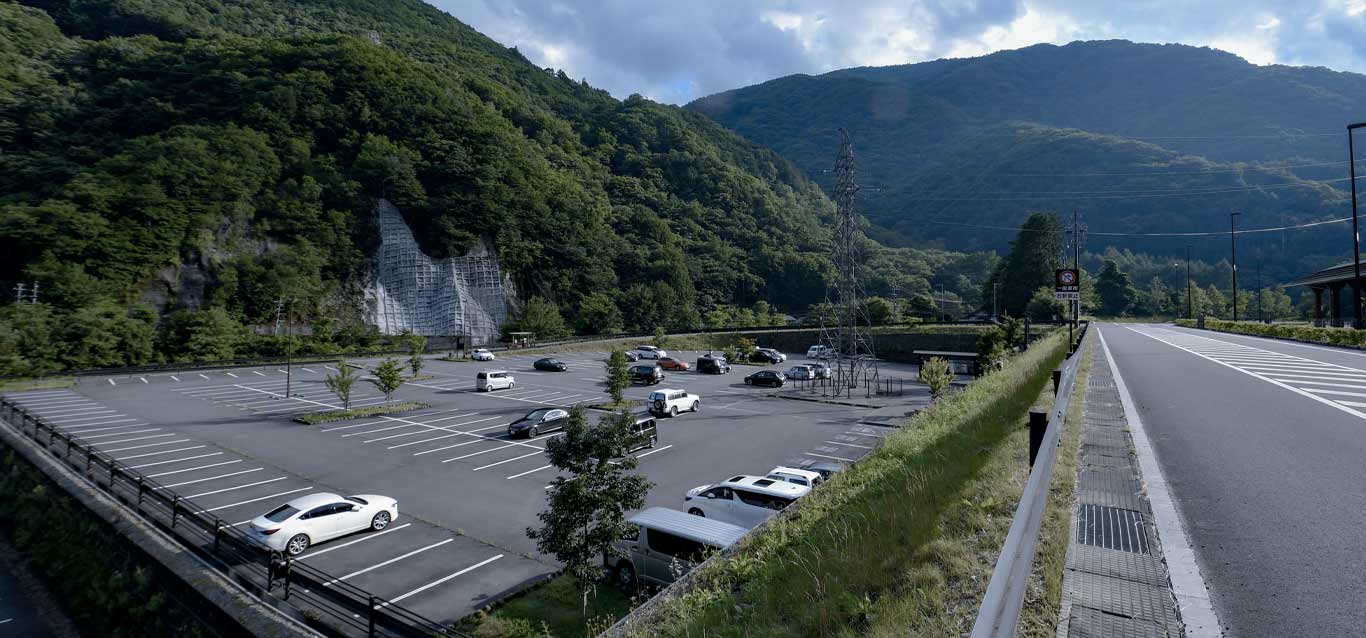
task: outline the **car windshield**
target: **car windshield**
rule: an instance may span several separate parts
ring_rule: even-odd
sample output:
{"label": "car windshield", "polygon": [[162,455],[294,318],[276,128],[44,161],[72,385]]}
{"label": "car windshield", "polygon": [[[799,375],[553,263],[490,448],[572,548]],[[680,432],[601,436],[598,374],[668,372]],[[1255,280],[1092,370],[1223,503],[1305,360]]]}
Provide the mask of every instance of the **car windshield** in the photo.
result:
{"label": "car windshield", "polygon": [[299,512],[300,510],[287,504],[279,507],[265,515],[265,519],[278,523],[287,520]]}
{"label": "car windshield", "polygon": [[544,409],[538,409],[531,412],[524,417],[525,420],[539,420],[543,418],[547,414],[551,411],[543,408]]}
{"label": "car windshield", "polygon": [[346,496],[345,500],[362,505],[368,505],[368,502],[358,497],[354,496]]}

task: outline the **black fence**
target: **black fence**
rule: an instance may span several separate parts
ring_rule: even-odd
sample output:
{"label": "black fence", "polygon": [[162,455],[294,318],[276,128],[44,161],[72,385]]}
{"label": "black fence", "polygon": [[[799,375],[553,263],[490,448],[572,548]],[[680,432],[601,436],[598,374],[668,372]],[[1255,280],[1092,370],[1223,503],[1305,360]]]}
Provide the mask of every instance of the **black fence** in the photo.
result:
{"label": "black fence", "polygon": [[134,510],[143,519],[157,527],[267,604],[294,616],[318,631],[336,637],[400,638],[464,636],[453,628],[437,623],[307,565],[264,548],[239,529],[229,525],[196,504],[121,463],[81,439],[47,423],[8,400],[0,399],[0,415],[50,454],[84,476],[90,483]]}
{"label": "black fence", "polygon": [[850,387],[846,380],[833,377],[819,377],[808,379],[788,378],[787,383],[797,391],[817,396],[830,397],[849,397],[900,396],[904,395],[908,386],[914,386],[915,381],[901,378],[880,378],[870,382],[861,381]]}

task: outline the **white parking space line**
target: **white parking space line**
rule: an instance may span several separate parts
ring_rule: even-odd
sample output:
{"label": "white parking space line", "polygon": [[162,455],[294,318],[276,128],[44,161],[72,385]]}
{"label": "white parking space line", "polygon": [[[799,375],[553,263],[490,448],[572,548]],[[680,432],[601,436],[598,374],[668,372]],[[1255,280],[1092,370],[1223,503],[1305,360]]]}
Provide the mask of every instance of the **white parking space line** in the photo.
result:
{"label": "white parking space line", "polygon": [[64,406],[84,404],[91,405],[99,405],[95,402],[85,397],[64,397],[58,398],[53,398],[38,400],[18,400],[21,406],[27,408],[40,406],[45,408],[50,407]]}
{"label": "white parking space line", "polygon": [[[124,457],[114,457],[114,460],[122,461],[159,455],[179,452],[205,448],[206,444],[188,447],[141,454]],[[150,446],[135,446],[132,448],[124,448],[127,449],[133,449],[141,447],[152,447]],[[119,450],[105,450],[106,453]],[[188,442],[188,439],[180,442]]]}
{"label": "white parking space line", "polygon": [[[128,469],[139,469],[143,468],[176,463],[222,455],[221,451],[212,453],[197,455],[183,458],[160,461],[132,466]],[[168,452],[153,453],[156,454],[164,454]]]}
{"label": "white parking space line", "polygon": [[211,481],[262,471],[265,468],[253,468],[255,469],[246,470],[210,477],[198,479],[162,486],[156,489],[166,489]]}
{"label": "white parking space line", "polygon": [[73,395],[74,393],[69,390],[46,390],[38,391],[29,391],[12,393],[8,396],[20,397],[29,396],[42,396],[63,394],[66,395]]}
{"label": "white parking space line", "polygon": [[[77,418],[70,418],[52,419],[44,417],[49,423],[57,424],[78,423],[103,419],[109,419],[112,417],[122,417],[127,415],[119,414],[106,414],[95,416],[84,416]],[[98,424],[102,424],[117,421],[102,421]]]}
{"label": "white parking space line", "polygon": [[[467,436],[471,433],[481,431],[481,430],[472,430],[467,432],[456,432],[426,439],[388,446],[386,449],[395,449],[458,436]],[[484,422],[499,418],[495,416],[454,424],[454,427],[461,427],[477,423]],[[394,436],[406,436],[410,434],[421,434],[428,433],[431,431],[422,431],[418,432]],[[364,441],[364,443],[369,443],[395,437],[384,437],[384,439],[377,439]],[[501,425],[497,425],[489,428],[483,428],[482,430],[495,429],[505,427]],[[479,438],[468,442],[467,443],[479,442]]]}
{"label": "white parking space line", "polygon": [[[437,427],[429,425],[431,424],[454,419],[464,418],[478,414],[479,413],[473,413],[460,414],[427,421],[414,421],[410,423],[367,431],[341,435],[342,439],[358,435],[366,435],[405,427],[424,426],[431,428]],[[461,409],[452,409],[441,412],[424,415],[423,418],[437,414],[443,414],[461,411]],[[370,422],[370,424],[376,425],[387,422],[382,421]]]}
{"label": "white parking space line", "polygon": [[506,477],[507,480],[515,479],[524,476],[547,469],[554,466],[548,464],[543,466],[524,472]]}
{"label": "white parking space line", "polygon": [[211,378],[201,373],[197,375],[205,380],[209,380]]}
{"label": "white parking space line", "polygon": [[[182,440],[169,441],[147,444],[143,444],[121,448],[109,449],[102,449],[101,451],[107,454],[115,452],[159,446],[180,443],[191,442],[191,439],[180,439]],[[206,446],[197,446],[201,448]],[[189,450],[194,448],[185,448]],[[137,458],[135,457],[126,457],[129,458]]]}
{"label": "white parking space line", "polygon": [[324,583],[324,586],[328,586],[383,567],[399,561],[449,543],[454,541],[454,538],[441,541],[371,566],[348,574]]}
{"label": "white parking space line", "polygon": [[1316,388],[1303,388],[1303,390],[1318,394],[1325,394],[1339,396],[1366,397],[1366,393]]}
{"label": "white parking space line", "polygon": [[181,381],[180,380],[176,375],[170,375],[170,378],[177,382]]}
{"label": "white parking space line", "polygon": [[286,491],[261,497],[258,497],[238,502],[214,507],[203,510],[197,513],[202,514],[258,502],[277,498],[283,496],[300,492],[312,490],[314,488],[310,486]]}
{"label": "white parking space line", "polygon": [[126,421],[137,421],[137,419],[122,419],[120,420],[91,424],[83,426],[71,427],[62,428],[70,433],[80,436],[90,432],[103,431],[118,429],[123,429],[146,426],[148,423],[137,423],[118,426],[108,426],[109,423],[116,423]]}
{"label": "white parking space line", "polygon": [[516,444],[514,443],[509,444],[482,450],[454,458],[443,460],[442,463],[446,463],[471,457],[516,446]]}
{"label": "white parking space line", "polygon": [[266,376],[265,374],[259,371],[253,370],[252,373],[257,375],[260,376]]}
{"label": "white parking space line", "polygon": [[539,451],[530,453],[504,460],[474,468],[473,471],[479,471],[481,470],[526,458],[539,455]]}
{"label": "white parking space line", "polygon": [[667,450],[675,446],[671,444],[672,445],[667,445],[636,456],[637,461],[638,460],[653,454]]}
{"label": "white parking space line", "polygon": [[227,492],[275,482],[287,479],[289,477],[280,477],[278,478],[227,488],[186,496],[185,499],[190,499]]}
{"label": "white parking space line", "polygon": [[832,441],[828,440],[824,442],[826,443],[857,448],[869,450],[875,449],[871,446],[859,445],[836,441]]}
{"label": "white parking space line", "polygon": [[316,374],[316,371],[313,370],[308,368],[302,368],[302,370],[308,373],[312,374]]}
{"label": "white parking space line", "polygon": [[375,420],[373,421],[369,421],[337,427],[320,429],[319,432],[328,432],[349,429],[382,423],[383,421]]}
{"label": "white parking space line", "polygon": [[342,438],[347,438],[360,435],[368,435],[397,429],[410,428],[415,427],[419,424],[399,424],[368,431],[357,432],[341,435]]}
{"label": "white parking space line", "polygon": [[470,566],[437,580],[391,599],[380,606],[382,607],[397,603],[412,596],[444,583],[502,558],[505,554],[499,554],[490,558]]}
{"label": "white parking space line", "polygon": [[[242,459],[228,461],[215,463],[201,466],[152,474],[146,475],[147,478],[154,478],[188,472],[198,471],[206,469],[244,462]],[[157,464],[163,464],[169,462],[161,462]]]}
{"label": "white parking space line", "polygon": [[98,439],[102,438],[120,436],[124,436],[133,434],[137,434],[160,431],[162,428],[150,428],[148,429],[113,433],[101,434],[90,436],[80,436],[79,438],[86,440]]}
{"label": "white parking space line", "polygon": [[[417,430],[419,431],[401,433],[363,441],[365,444],[409,436],[430,433],[432,430]],[[450,427],[461,427],[475,423],[484,422],[498,418],[494,416],[455,424]],[[456,432],[444,436],[448,437],[457,436],[467,436],[468,432]],[[424,441],[436,440],[434,439],[425,439]],[[472,416],[470,415],[461,415],[464,416]],[[393,449],[392,447],[387,449]]]}
{"label": "white parking space line", "polygon": [[170,437],[177,436],[177,434],[170,433],[172,434],[151,435],[143,437],[138,437],[113,441],[101,442],[100,445],[110,445],[157,438]]}
{"label": "white parking space line", "polygon": [[359,539],[324,549],[308,553],[300,557],[298,560],[305,560],[311,558],[354,545],[358,543],[380,537],[390,533],[395,532],[413,525],[410,522],[405,524],[396,526],[377,533],[369,534]]}
{"label": "white parking space line", "polygon": [[69,416],[83,413],[106,412],[112,412],[116,411],[106,407],[105,406],[89,406],[54,409],[47,409],[37,410],[38,413],[46,418],[59,415],[65,415]]}
{"label": "white parking space line", "polygon": [[856,459],[845,458],[841,457],[827,455],[811,452],[806,452],[805,455],[809,456],[813,456],[830,459],[846,462],[852,463],[856,461]]}

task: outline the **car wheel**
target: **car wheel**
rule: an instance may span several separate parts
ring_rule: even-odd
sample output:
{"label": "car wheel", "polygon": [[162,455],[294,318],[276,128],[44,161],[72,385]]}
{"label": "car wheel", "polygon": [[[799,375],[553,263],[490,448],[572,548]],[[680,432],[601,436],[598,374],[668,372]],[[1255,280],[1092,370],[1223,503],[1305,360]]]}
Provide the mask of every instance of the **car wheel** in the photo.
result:
{"label": "car wheel", "polygon": [[507,384],[507,389],[511,390],[514,386],[514,384],[513,382],[509,382],[508,386]]}
{"label": "car wheel", "polygon": [[700,406],[700,402],[696,401],[692,404],[691,412],[696,412],[699,410]]}
{"label": "car wheel", "polygon": [[753,385],[753,383],[751,379],[747,378],[745,380],[745,384],[748,385]]}
{"label": "car wheel", "polygon": [[677,417],[678,411],[677,406],[671,406],[669,410],[671,419],[672,417]]}
{"label": "car wheel", "polygon": [[652,435],[649,440],[647,447],[653,449],[657,442],[657,436]]}
{"label": "car wheel", "polygon": [[538,434],[538,429],[536,426],[532,426],[528,431],[528,438],[535,438]]}
{"label": "car wheel", "polygon": [[389,513],[385,511],[381,511],[373,517],[370,526],[373,531],[381,531],[387,527],[391,521],[391,517]]}
{"label": "car wheel", "polygon": [[634,568],[628,563],[622,562],[617,567],[615,571],[615,579],[618,585],[627,591],[634,591],[636,588],[636,576]]}
{"label": "car wheel", "polygon": [[309,537],[305,534],[297,534],[288,540],[286,546],[286,553],[291,557],[301,555],[311,544]]}
{"label": "car wheel", "polygon": [[703,511],[697,508],[691,508],[688,510],[688,514],[700,517],[705,518],[705,515]]}

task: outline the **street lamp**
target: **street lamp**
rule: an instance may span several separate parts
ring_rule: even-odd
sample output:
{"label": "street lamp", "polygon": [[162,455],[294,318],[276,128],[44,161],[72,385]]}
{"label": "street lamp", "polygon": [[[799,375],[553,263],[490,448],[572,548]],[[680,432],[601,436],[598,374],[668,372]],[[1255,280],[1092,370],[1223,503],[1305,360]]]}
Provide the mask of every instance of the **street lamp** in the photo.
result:
{"label": "street lamp", "polygon": [[1354,276],[1352,288],[1354,327],[1358,329],[1362,328],[1362,312],[1360,288],[1359,239],[1356,190],[1355,164],[1353,142],[1353,133],[1355,129],[1366,127],[1366,122],[1351,124],[1347,126],[1347,133],[1349,145],[1349,171],[1352,200],[1353,238],[1353,260]]}
{"label": "street lamp", "polygon": [[1187,275],[1186,282],[1187,293],[1188,319],[1194,319],[1193,312],[1192,290],[1191,267],[1191,244],[1186,244],[1186,265]]}
{"label": "street lamp", "polygon": [[1237,296],[1238,292],[1237,279],[1236,254],[1236,217],[1242,213],[1230,213],[1230,229],[1232,273],[1232,317],[1235,322],[1238,320],[1238,311]]}

